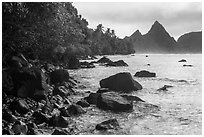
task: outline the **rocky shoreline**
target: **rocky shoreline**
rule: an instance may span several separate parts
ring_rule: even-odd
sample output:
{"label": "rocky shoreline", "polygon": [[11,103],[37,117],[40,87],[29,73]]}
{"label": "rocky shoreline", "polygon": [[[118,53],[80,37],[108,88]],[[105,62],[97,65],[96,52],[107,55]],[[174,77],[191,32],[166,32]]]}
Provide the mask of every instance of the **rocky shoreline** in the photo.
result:
{"label": "rocky shoreline", "polygon": [[[37,135],[42,134],[63,135],[80,134],[79,124],[74,119],[79,118],[88,113],[87,112],[96,108],[102,111],[108,111],[108,113],[130,113],[137,110],[142,115],[148,115],[151,110],[159,111],[159,107],[148,103],[136,96],[129,95],[130,92],[142,89],[142,85],[133,79],[130,73],[126,72],[114,75],[100,81],[100,87],[98,91],[92,91],[88,93],[79,92],[81,83],[74,78],[69,74],[69,70],[62,66],[57,66],[53,64],[27,61],[23,56],[15,57],[11,60],[10,67],[6,69],[3,69],[3,81],[2,88],[3,86],[2,99],[2,135]],[[108,119],[93,126],[92,130],[100,130],[104,131],[109,130],[120,130],[120,124],[117,119]],[[101,63],[105,66],[128,66],[124,61],[114,62],[104,57],[96,62],[94,63]],[[88,66],[83,68],[89,68]]]}

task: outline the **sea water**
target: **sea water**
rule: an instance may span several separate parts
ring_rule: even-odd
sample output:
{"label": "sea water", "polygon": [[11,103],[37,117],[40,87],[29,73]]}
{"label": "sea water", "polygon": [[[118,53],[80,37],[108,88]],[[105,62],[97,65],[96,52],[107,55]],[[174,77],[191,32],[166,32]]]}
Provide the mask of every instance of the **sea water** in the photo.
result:
{"label": "sea water", "polygon": [[[96,92],[98,89],[100,80],[121,72],[130,72],[134,79],[140,83],[143,87],[143,89],[138,91],[133,91],[132,95],[136,95],[147,102],[156,105],[160,107],[159,111],[156,111],[144,116],[139,117],[137,112],[135,111],[129,113],[125,112],[119,113],[115,113],[98,109],[93,106],[87,109],[87,113],[75,119],[78,123],[79,134],[119,134],[152,135],[170,135],[174,134],[181,135],[185,134],[190,135],[202,135],[202,54],[148,54],[148,58],[145,54],[135,54],[133,55],[120,55],[108,56],[112,61],[123,60],[128,64],[128,67],[109,67],[98,65],[95,68],[74,70],[70,71],[70,74],[75,76],[85,87],[80,91],[83,92],[87,91]],[[111,118],[116,118],[119,122],[121,129],[112,131],[99,132],[95,130],[95,125]],[[156,73],[156,78],[139,78],[134,76],[135,72],[145,70]],[[174,86],[165,91],[156,91],[165,85],[169,85]],[[191,67],[183,67],[184,64],[194,65]],[[188,62],[177,62],[182,59],[186,59]]]}

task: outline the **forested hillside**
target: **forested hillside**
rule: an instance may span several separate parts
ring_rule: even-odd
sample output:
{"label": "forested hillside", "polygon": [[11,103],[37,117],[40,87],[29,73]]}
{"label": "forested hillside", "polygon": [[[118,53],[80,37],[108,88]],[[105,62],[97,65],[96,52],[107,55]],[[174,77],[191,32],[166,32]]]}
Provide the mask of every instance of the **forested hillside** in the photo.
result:
{"label": "forested hillside", "polygon": [[78,56],[91,55],[116,54],[127,54],[134,53],[133,47],[128,41],[120,39],[115,35],[115,31],[110,29],[104,30],[102,24],[99,24],[95,29],[91,29],[87,27],[89,22],[80,15],[79,16],[77,9],[69,2],[56,2],[52,3],[40,2],[23,2],[19,3],[15,2],[2,2],[2,37],[3,65],[14,55],[18,53],[22,53],[26,58],[31,59],[36,59],[54,61],[64,61],[66,62],[69,57],[74,55]]}

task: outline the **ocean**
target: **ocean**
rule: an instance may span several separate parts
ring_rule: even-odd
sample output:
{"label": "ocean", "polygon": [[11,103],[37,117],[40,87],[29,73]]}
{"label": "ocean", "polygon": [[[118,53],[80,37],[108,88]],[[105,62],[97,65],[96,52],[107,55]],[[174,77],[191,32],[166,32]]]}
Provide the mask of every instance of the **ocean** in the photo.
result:
{"label": "ocean", "polygon": [[[108,56],[112,61],[123,60],[130,66],[126,67],[109,67],[98,65],[94,68],[88,69],[70,70],[70,75],[74,76],[83,85],[77,92],[96,92],[100,86],[99,85],[100,80],[120,72],[130,72],[134,79],[140,83],[143,87],[143,90],[133,91],[131,94],[139,97],[148,103],[159,106],[159,110],[151,112],[146,115],[140,115],[136,109],[132,112],[128,113],[127,112],[117,113],[109,112],[101,110],[93,106],[89,107],[86,114],[75,118],[75,119],[80,127],[76,127],[79,129],[79,134],[85,135],[90,134],[112,134],[145,135],[202,135],[202,54],[150,54],[146,57],[147,54],[135,54],[133,55],[116,55]],[[94,130],[95,125],[111,118],[116,118],[119,122],[121,129],[110,131],[103,131],[103,132]],[[134,76],[136,71],[146,70],[157,73],[155,78],[139,78]],[[174,86],[165,91],[156,91],[165,85],[169,85]],[[191,67],[183,67],[184,64],[189,64],[194,65]],[[182,59],[186,59],[188,62],[177,62]],[[76,100],[81,98],[80,95]],[[102,58],[99,55],[98,58]]]}

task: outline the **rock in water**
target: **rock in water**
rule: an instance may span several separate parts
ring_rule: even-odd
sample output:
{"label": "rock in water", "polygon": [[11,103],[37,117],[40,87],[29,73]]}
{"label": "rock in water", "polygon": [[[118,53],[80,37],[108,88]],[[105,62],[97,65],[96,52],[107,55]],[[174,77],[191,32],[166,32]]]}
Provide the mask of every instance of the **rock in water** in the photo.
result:
{"label": "rock in water", "polygon": [[142,87],[138,82],[133,79],[130,73],[126,72],[122,72],[104,79],[101,80],[100,83],[101,88],[109,88],[111,90],[115,91],[119,91],[128,92],[136,90],[141,90],[142,88]]}
{"label": "rock in water", "polygon": [[113,129],[117,130],[119,128],[119,124],[117,120],[118,119],[110,119],[106,121],[104,121],[101,123],[96,125],[96,129],[99,130],[104,130]]}
{"label": "rock in water", "polygon": [[90,104],[95,104],[96,105],[99,94],[100,93],[90,93],[89,96],[84,98],[84,100],[85,100]]}
{"label": "rock in water", "polygon": [[184,59],[181,60],[177,62],[188,62]]}
{"label": "rock in water", "polygon": [[59,83],[66,82],[70,81],[69,80],[69,75],[68,70],[63,69],[60,69],[56,70],[50,73],[50,83],[55,85]]}
{"label": "rock in water", "polygon": [[137,72],[136,73],[134,76],[139,77],[156,77],[156,73],[153,73],[145,70],[141,70],[143,71]]}
{"label": "rock in water", "polygon": [[112,63],[112,61],[108,58],[104,56],[105,57],[103,57],[96,62],[98,63]]}
{"label": "rock in water", "polygon": [[156,90],[159,91],[167,91],[167,88],[174,87],[170,85],[164,85],[164,86]]}
{"label": "rock in water", "polygon": [[192,67],[194,65],[188,65],[184,64],[183,67]]}
{"label": "rock in water", "polygon": [[68,111],[70,115],[79,115],[85,113],[85,109],[84,111],[83,109],[80,105],[74,104],[73,104],[67,108]]}
{"label": "rock in water", "polygon": [[110,62],[105,65],[107,66],[127,66],[129,65],[122,60],[118,60],[120,61]]}
{"label": "rock in water", "polygon": [[145,101],[136,96],[128,95],[120,95],[125,98],[129,101],[138,101],[145,102]]}
{"label": "rock in water", "polygon": [[91,105],[85,100],[81,100],[76,103],[76,104],[81,106],[82,107],[89,107]]}
{"label": "rock in water", "polygon": [[133,109],[133,105],[128,101],[117,93],[115,92],[105,92],[107,93],[103,93],[99,95],[97,102],[97,107],[105,110],[108,110],[117,111],[115,112],[120,111],[129,111]]}

